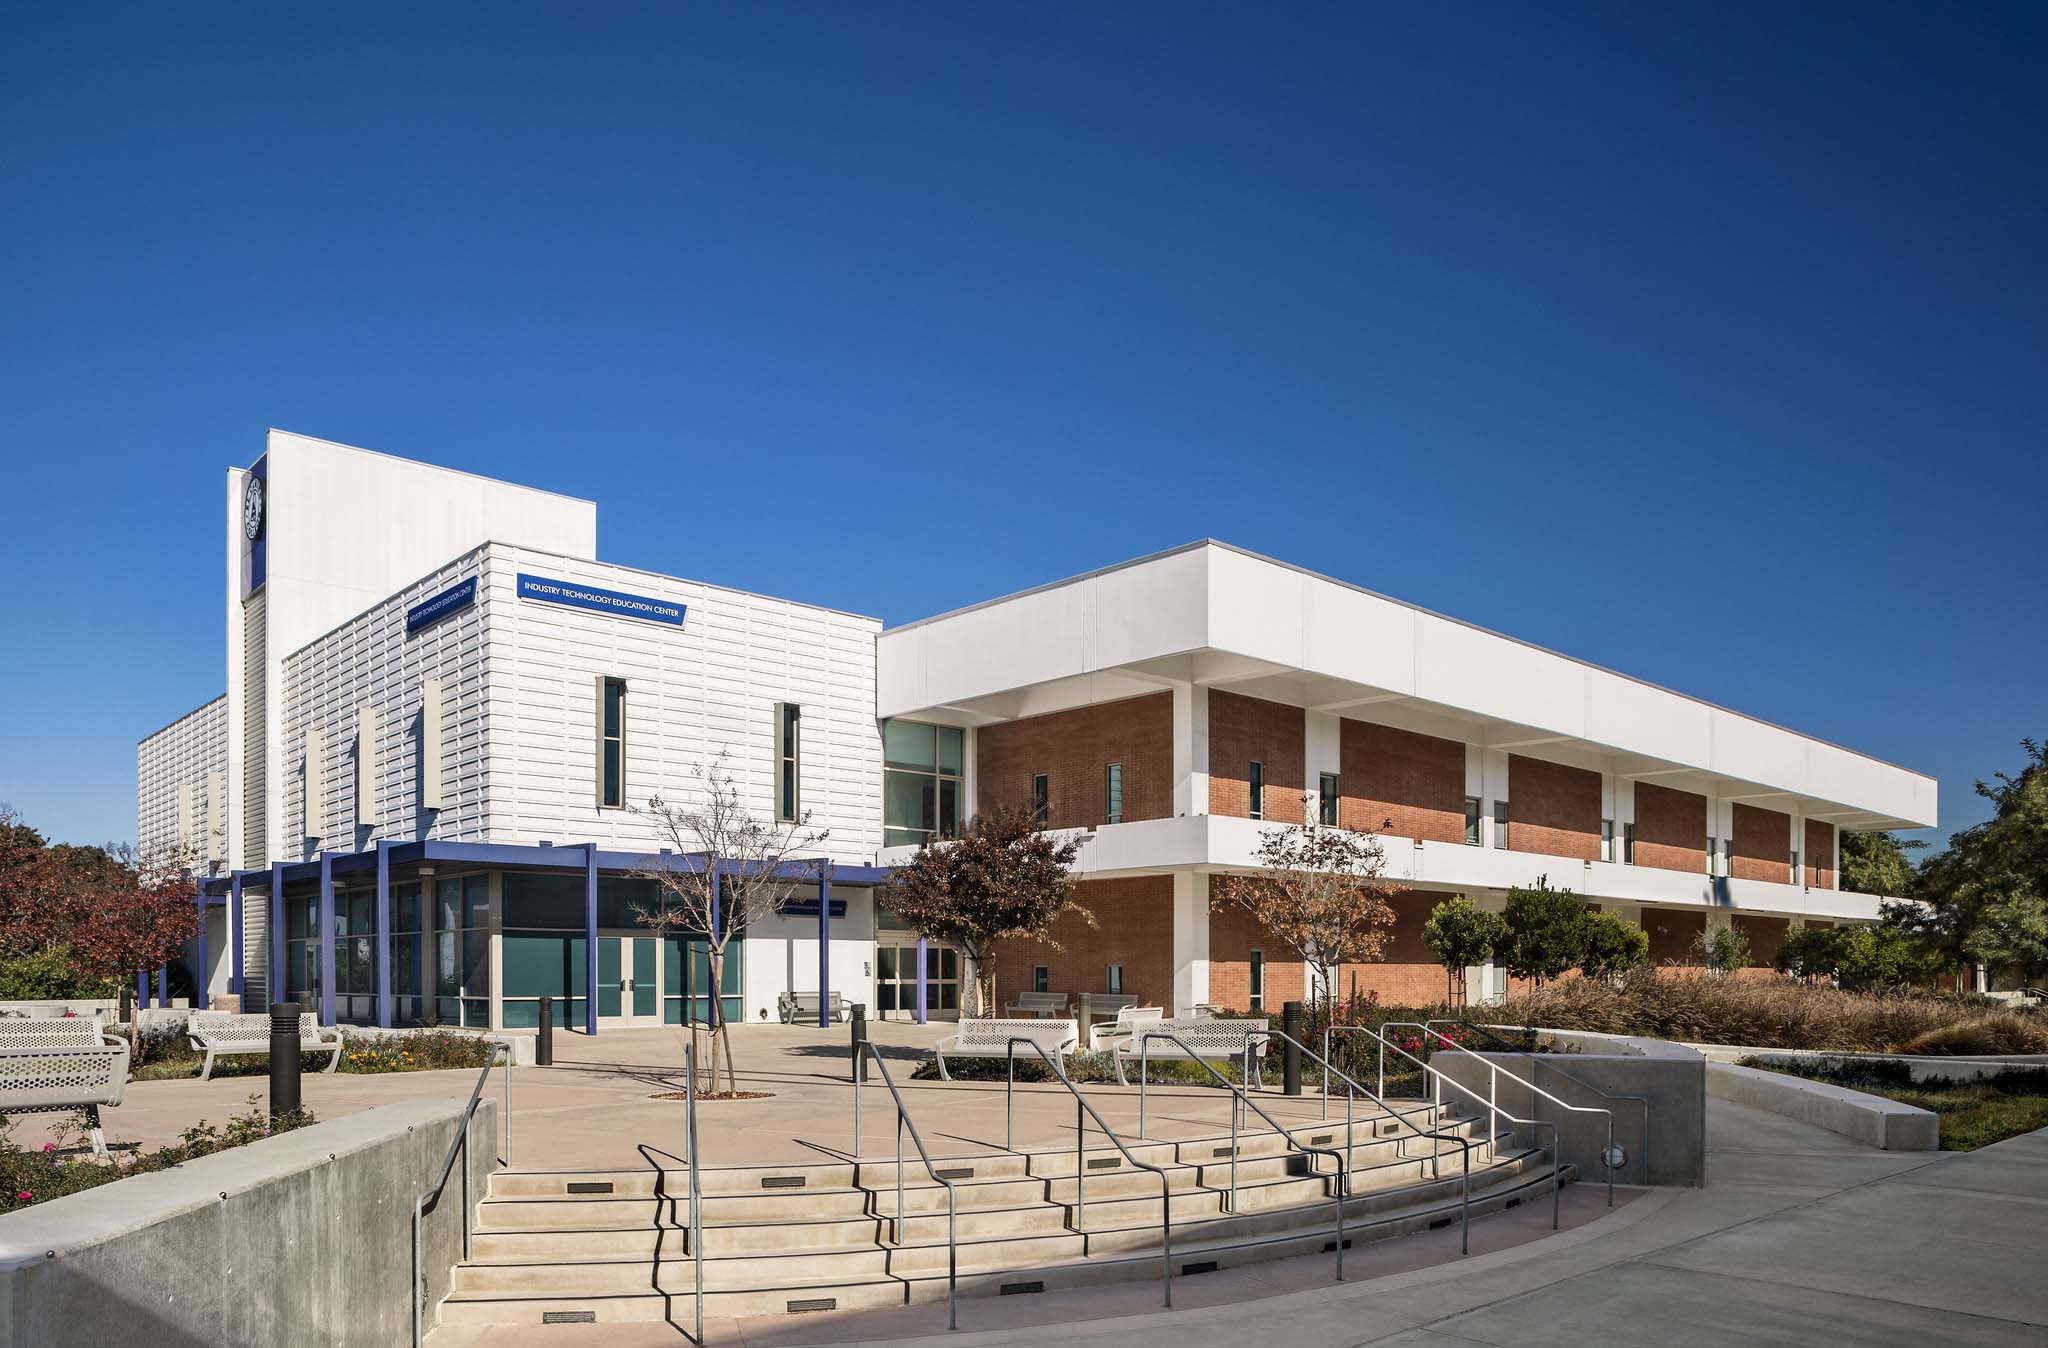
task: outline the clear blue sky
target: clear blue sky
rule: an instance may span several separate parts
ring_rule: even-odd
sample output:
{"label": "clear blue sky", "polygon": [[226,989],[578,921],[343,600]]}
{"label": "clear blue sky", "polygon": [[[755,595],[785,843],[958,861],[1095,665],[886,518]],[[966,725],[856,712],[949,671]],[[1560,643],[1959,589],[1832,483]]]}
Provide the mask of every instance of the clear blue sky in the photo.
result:
{"label": "clear blue sky", "polygon": [[1945,832],[1981,815],[1969,786],[2048,731],[2048,611],[2041,574],[2048,387],[2048,6],[1854,4],[746,6],[16,6],[0,57],[0,797],[61,838],[132,837],[134,741],[222,690],[222,469],[254,459],[271,424],[593,498],[608,559],[905,620],[1207,535],[1241,544],[1940,775]]}

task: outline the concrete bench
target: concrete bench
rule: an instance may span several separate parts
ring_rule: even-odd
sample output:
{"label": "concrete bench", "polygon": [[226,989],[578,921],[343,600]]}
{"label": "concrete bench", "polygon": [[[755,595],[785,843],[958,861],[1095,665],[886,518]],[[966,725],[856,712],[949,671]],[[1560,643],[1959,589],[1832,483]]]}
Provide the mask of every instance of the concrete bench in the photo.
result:
{"label": "concrete bench", "polygon": [[1006,1013],[1010,1018],[1034,1016],[1047,1017],[1064,1017],[1067,1012],[1069,997],[1066,993],[1040,992],[1019,992],[1017,999],[1005,1007]]}
{"label": "concrete bench", "polygon": [[[201,1080],[209,1079],[216,1057],[253,1055],[270,1056],[270,1018],[268,1014],[209,1011],[195,1011],[188,1017],[187,1032],[193,1049],[205,1053]],[[299,1047],[302,1052],[326,1052],[330,1054],[324,1073],[335,1072],[345,1039],[337,1027],[320,1027],[315,1014],[307,1011],[299,1016]]]}
{"label": "concrete bench", "polygon": [[[1265,1019],[1167,1018],[1134,1024],[1132,1035],[1113,1044],[1112,1060],[1120,1084],[1128,1084],[1124,1069],[1127,1062],[1174,1060],[1243,1061],[1248,1049],[1254,1058],[1262,1053],[1272,1030]],[[1255,1089],[1256,1076],[1246,1083]],[[1159,1037],[1170,1033],[1175,1039]]]}
{"label": "concrete bench", "polygon": [[[1026,1039],[1038,1045],[1064,1069],[1066,1056],[1075,1050],[1078,1040],[1077,1024],[1071,1019],[1030,1018],[1026,1019],[969,1019],[958,1022],[958,1033],[942,1040],[936,1046],[937,1063],[942,1079],[951,1080],[946,1066],[948,1057],[1009,1058],[1011,1039]],[[1037,1060],[1040,1056],[1026,1045],[1018,1044],[1016,1054],[1019,1060]]]}
{"label": "concrete bench", "polygon": [[[778,1012],[782,1024],[796,1024],[799,1020],[815,1022],[819,1014],[819,996],[815,993],[783,993],[778,996]],[[837,1022],[845,1020],[849,1011],[841,993],[832,992],[827,995],[826,1008],[831,1021]]]}
{"label": "concrete bench", "polygon": [[1120,1042],[1127,1039],[1140,1028],[1148,1028],[1162,1022],[1166,1018],[1162,1007],[1142,1007],[1131,1005],[1119,1009],[1113,1022],[1089,1026],[1089,1047],[1092,1052],[1103,1052],[1112,1049]]}
{"label": "concrete bench", "polygon": [[84,1113],[96,1157],[108,1156],[98,1110],[121,1104],[128,1074],[130,1050],[126,1042],[105,1032],[98,1017],[8,1017],[0,1020],[0,1115],[78,1110]]}

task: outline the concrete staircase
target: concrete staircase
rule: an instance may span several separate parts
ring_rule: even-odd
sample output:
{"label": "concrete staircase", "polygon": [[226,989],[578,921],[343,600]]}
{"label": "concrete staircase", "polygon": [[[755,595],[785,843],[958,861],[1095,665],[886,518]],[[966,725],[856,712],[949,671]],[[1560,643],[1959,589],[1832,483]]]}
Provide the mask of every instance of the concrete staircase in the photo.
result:
{"label": "concrete staircase", "polygon": [[[911,1154],[906,1164],[899,1232],[896,1160],[705,1170],[702,1187],[705,1315],[721,1317],[882,1307],[945,1299],[948,1258],[946,1192]],[[479,1206],[470,1257],[457,1267],[439,1318],[445,1323],[536,1324],[563,1321],[687,1321],[694,1313],[695,1270],[689,1244],[686,1170],[498,1172]],[[936,1161],[957,1189],[957,1269],[961,1296],[1030,1293],[1111,1281],[1157,1279],[1161,1272],[1161,1183],[1106,1144],[1085,1151],[1085,1230],[1076,1231],[1075,1151],[1004,1152]],[[1237,1152],[1237,1202],[1230,1209],[1230,1139],[1128,1144],[1135,1156],[1168,1172],[1176,1277],[1254,1261],[1333,1250],[1335,1208],[1332,1158],[1305,1158],[1277,1132],[1242,1133]],[[1429,1143],[1389,1116],[1359,1116],[1353,1132],[1351,1195],[1345,1204],[1347,1245],[1455,1224],[1459,1218],[1460,1150],[1446,1143],[1434,1178]],[[1548,1198],[1551,1176],[1547,1153],[1485,1145],[1483,1120],[1445,1117],[1442,1124],[1473,1141],[1473,1216]],[[1299,1144],[1342,1149],[1346,1133],[1342,1119],[1291,1129]],[[1431,1124],[1427,1105],[1401,1110],[1424,1128]]]}

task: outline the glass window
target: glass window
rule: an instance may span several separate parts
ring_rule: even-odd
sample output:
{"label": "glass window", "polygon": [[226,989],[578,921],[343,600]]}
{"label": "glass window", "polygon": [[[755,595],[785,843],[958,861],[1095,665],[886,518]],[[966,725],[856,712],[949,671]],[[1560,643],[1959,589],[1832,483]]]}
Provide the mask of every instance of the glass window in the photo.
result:
{"label": "glass window", "polygon": [[1123,966],[1116,964],[1107,965],[1106,976],[1106,991],[1112,994],[1122,994],[1124,990],[1123,981]]}
{"label": "glass window", "polygon": [[776,746],[778,778],[777,799],[777,819],[793,822],[798,817],[799,803],[798,788],[801,709],[796,703],[779,703],[777,707]]}
{"label": "glass window", "polygon": [[937,727],[927,724],[892,719],[884,722],[885,766],[933,772],[937,771],[936,733]]}
{"label": "glass window", "polygon": [[1790,855],[1790,867],[1791,883],[1796,884],[1800,882],[1801,875],[1800,868],[1800,853],[1795,849]]}
{"label": "glass window", "polygon": [[1263,1009],[1264,990],[1264,959],[1262,950],[1253,949],[1249,955],[1249,1007],[1254,1010]]}
{"label": "glass window", "polygon": [[1042,826],[1048,822],[1049,814],[1049,777],[1045,774],[1037,774],[1033,776],[1032,789],[1032,804],[1033,822]]}
{"label": "glass window", "polygon": [[884,788],[884,846],[916,845],[957,834],[964,817],[964,730],[893,719],[883,723],[885,757]]}
{"label": "glass window", "polygon": [[1123,765],[1119,763],[1110,763],[1106,770],[1106,822],[1113,824],[1123,822]]}
{"label": "glass window", "polygon": [[1622,860],[1624,864],[1633,864],[1635,860],[1634,854],[1635,836],[1635,825],[1632,821],[1623,824],[1623,853]]}
{"label": "glass window", "polygon": [[1253,819],[1263,819],[1263,773],[1262,762],[1252,761],[1249,765],[1248,777],[1249,791],[1249,816]]}
{"label": "glass window", "polygon": [[1047,966],[1034,966],[1033,973],[1033,991],[1039,993],[1045,993],[1049,991],[1049,970]]}
{"label": "glass window", "polygon": [[1495,800],[1493,810],[1493,847],[1506,849],[1509,845],[1509,802],[1505,800]]}
{"label": "glass window", "polygon": [[602,704],[600,734],[601,746],[601,772],[599,786],[599,805],[605,807],[623,807],[625,801],[623,781],[623,760],[626,712],[626,685],[624,679],[606,678],[602,680]]}
{"label": "glass window", "polygon": [[1339,777],[1337,773],[1320,773],[1318,818],[1321,825],[1335,827],[1339,822]]}
{"label": "glass window", "polygon": [[1601,822],[1600,843],[1600,854],[1601,860],[1609,862],[1614,861],[1614,820],[1604,818]]}
{"label": "glass window", "polygon": [[1706,862],[1706,874],[1715,875],[1719,873],[1717,858],[1718,846],[1718,839],[1711,835],[1706,838],[1705,856]]}
{"label": "glass window", "polygon": [[1464,799],[1466,839],[1467,844],[1473,846],[1481,846],[1481,802],[1478,798],[1469,796]]}

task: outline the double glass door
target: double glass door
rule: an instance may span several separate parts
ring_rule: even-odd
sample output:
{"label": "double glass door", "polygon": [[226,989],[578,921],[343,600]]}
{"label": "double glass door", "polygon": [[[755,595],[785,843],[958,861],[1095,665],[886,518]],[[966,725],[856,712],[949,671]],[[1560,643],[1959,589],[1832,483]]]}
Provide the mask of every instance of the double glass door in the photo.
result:
{"label": "double glass door", "polygon": [[[906,944],[881,944],[877,945],[876,984],[877,1010],[884,1019],[912,1019],[917,1007],[917,948],[914,942]],[[962,964],[959,950],[949,946],[930,945],[926,951],[926,1007],[929,1018],[955,1019],[959,1016]]]}
{"label": "double glass door", "polygon": [[658,939],[652,936],[600,935],[598,951],[598,1011],[600,1018],[621,1026],[661,1024],[662,999]]}

